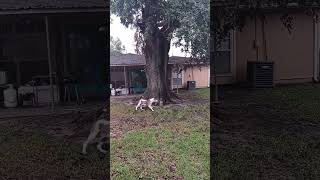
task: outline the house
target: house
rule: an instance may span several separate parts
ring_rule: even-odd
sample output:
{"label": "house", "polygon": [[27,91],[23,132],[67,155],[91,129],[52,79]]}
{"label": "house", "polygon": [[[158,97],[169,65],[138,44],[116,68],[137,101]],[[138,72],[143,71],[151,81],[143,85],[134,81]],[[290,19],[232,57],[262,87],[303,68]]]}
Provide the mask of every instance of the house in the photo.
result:
{"label": "house", "polygon": [[[147,85],[146,75],[144,69],[146,63],[143,55],[131,54],[121,54],[119,55],[110,57],[110,75],[112,87],[118,88],[123,87],[129,88],[131,92],[135,93],[139,93],[143,92]],[[196,81],[196,88],[205,88],[209,87],[210,71],[210,65],[205,63],[201,64],[190,64],[189,58],[173,56],[169,57],[168,74],[168,78],[169,85],[171,89],[182,88],[187,88],[187,81]],[[180,66],[181,72],[176,71],[178,70]]]}
{"label": "house", "polygon": [[[0,71],[7,73],[6,83],[14,84],[16,88],[21,88],[25,91],[32,91],[28,83],[36,81],[37,90],[36,94],[40,96],[40,101],[49,102],[53,96],[56,102],[64,99],[65,89],[74,94],[73,88],[67,88],[65,78],[70,78],[75,79],[82,95],[89,98],[106,96],[107,88],[107,78],[104,67],[106,67],[108,55],[106,51],[108,44],[105,40],[108,21],[108,6],[105,0],[56,0],[52,1],[46,0],[12,0],[10,1],[0,1]],[[49,93],[53,89],[53,94]]]}
{"label": "house", "polygon": [[[244,14],[245,24],[241,31],[231,31],[220,49],[220,55],[217,60],[217,76],[219,83],[224,84],[243,82],[247,81],[247,61],[265,61],[274,62],[274,80],[275,84],[311,82],[313,81],[318,82],[320,78],[319,47],[320,49],[320,23],[315,20],[312,16],[306,14],[304,10],[296,7],[293,5],[289,8],[285,9],[269,8],[264,9],[266,17],[263,29],[262,23],[259,18],[255,26],[255,20]],[[291,33],[286,29],[280,19],[284,11],[290,11],[289,13],[294,19],[294,27]],[[256,38],[256,49],[254,45],[255,36]]]}

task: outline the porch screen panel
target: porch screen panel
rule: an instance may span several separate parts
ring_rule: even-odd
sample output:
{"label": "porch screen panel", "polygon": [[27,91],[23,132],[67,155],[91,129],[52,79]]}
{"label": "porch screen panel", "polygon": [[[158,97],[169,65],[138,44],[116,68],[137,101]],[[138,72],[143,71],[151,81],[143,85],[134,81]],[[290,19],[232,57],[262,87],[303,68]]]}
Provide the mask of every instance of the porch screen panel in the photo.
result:
{"label": "porch screen panel", "polygon": [[17,47],[16,45],[15,51],[20,53],[16,53],[16,56],[20,58],[28,58],[47,59],[46,46],[46,41],[44,36],[40,36],[36,37],[20,38],[16,42],[20,44]]}
{"label": "porch screen panel", "polygon": [[[36,62],[29,61],[31,62],[21,62],[20,66],[21,76],[21,80],[22,84],[29,82],[32,78],[34,76],[45,76],[49,74],[48,62],[44,61]],[[48,83],[44,85],[49,85],[49,83]]]}
{"label": "porch screen panel", "polygon": [[15,83],[16,81],[17,70],[16,65],[14,62],[1,62],[0,60],[0,69],[3,70],[7,71],[8,73],[8,83]]}
{"label": "porch screen panel", "polygon": [[122,66],[120,67],[111,67],[110,69],[111,83],[113,88],[117,88],[124,87],[125,85],[123,68]]}

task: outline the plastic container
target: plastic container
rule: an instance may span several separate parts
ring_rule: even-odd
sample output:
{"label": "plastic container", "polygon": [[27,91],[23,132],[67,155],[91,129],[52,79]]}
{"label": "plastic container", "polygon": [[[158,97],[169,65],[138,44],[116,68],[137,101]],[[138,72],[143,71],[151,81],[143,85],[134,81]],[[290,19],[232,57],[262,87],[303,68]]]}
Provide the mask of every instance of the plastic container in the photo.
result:
{"label": "plastic container", "polygon": [[112,87],[111,94],[113,96],[117,95],[116,94],[116,90],[113,88]]}
{"label": "plastic container", "polygon": [[4,101],[4,106],[8,108],[12,108],[17,107],[18,103],[17,98],[17,92],[14,88],[12,84],[8,84],[9,88],[8,88],[3,91]]}

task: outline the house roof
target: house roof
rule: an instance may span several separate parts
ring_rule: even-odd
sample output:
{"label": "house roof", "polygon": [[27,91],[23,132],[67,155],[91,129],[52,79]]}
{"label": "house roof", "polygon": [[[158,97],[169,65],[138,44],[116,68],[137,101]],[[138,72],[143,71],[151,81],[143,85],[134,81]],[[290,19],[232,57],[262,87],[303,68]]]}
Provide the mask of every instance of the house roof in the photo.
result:
{"label": "house roof", "polygon": [[145,58],[143,56],[134,54],[120,54],[122,55],[111,56],[110,59],[110,65],[113,66],[134,66],[145,65]]}
{"label": "house roof", "polygon": [[[131,54],[120,54],[122,55],[112,56],[110,58],[110,65],[113,66],[141,66],[146,64],[145,58],[143,55]],[[169,57],[169,64],[186,64],[189,62],[190,58],[181,57],[175,56],[171,56],[173,57]]]}
{"label": "house roof", "polygon": [[[266,10],[286,9],[297,9],[314,8],[318,8],[320,7],[320,3],[319,0],[308,0],[300,2],[299,0],[290,0],[285,2],[277,1],[270,1],[262,2],[261,9]],[[245,1],[241,1],[237,2],[232,0],[213,0],[211,6],[212,7],[224,7],[228,6],[232,8],[237,8],[245,10],[252,10],[251,7],[250,3],[253,3],[251,2]],[[240,3],[240,4],[237,3],[241,2]]]}
{"label": "house roof", "polygon": [[64,9],[85,8],[106,8],[108,3],[104,0],[5,0],[7,1],[3,0],[1,1],[0,2],[0,11],[7,10],[30,10],[35,9],[33,10],[46,9]]}

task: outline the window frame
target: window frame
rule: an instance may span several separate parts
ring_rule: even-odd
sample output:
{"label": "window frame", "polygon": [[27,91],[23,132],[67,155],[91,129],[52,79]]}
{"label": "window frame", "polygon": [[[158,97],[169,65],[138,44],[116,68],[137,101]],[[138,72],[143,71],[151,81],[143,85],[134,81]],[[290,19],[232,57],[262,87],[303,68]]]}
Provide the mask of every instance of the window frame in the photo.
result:
{"label": "window frame", "polygon": [[[230,31],[228,36],[224,38],[226,39],[224,40],[228,40],[229,42],[228,48],[220,47],[218,47],[216,52],[218,53],[221,52],[229,52],[229,71],[227,72],[220,72],[222,73],[217,72],[217,76],[232,76],[235,70],[234,59],[235,54],[234,49],[235,41],[234,36],[235,38],[235,31]],[[213,44],[212,47],[212,52],[214,47],[213,40],[211,37],[211,43]]]}
{"label": "window frame", "polygon": [[[183,78],[182,73],[184,72],[182,71],[179,73],[178,73],[174,71],[172,71],[172,79],[171,77],[172,81],[172,86],[182,86],[183,82],[182,83]],[[177,82],[177,79],[180,80],[179,81],[180,83],[179,84],[175,83]],[[178,74],[178,78],[177,78],[177,76]]]}

